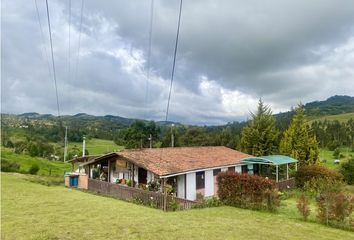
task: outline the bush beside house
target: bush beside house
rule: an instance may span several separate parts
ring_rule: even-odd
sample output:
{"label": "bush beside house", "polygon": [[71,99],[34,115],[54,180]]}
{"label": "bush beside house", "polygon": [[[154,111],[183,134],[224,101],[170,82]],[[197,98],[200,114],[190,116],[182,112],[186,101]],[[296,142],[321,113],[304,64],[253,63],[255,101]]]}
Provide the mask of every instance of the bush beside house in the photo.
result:
{"label": "bush beside house", "polygon": [[257,176],[250,175],[246,174],[242,174],[234,172],[222,172],[218,174],[218,195],[222,203],[226,205],[244,208],[259,210],[263,210],[274,211],[279,205],[279,198],[275,183],[271,180]]}

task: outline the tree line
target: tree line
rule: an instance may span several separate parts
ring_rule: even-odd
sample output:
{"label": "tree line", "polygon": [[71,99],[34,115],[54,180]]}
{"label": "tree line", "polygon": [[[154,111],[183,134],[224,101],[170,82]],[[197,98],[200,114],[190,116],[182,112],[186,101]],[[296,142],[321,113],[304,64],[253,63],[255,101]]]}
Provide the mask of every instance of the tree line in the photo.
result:
{"label": "tree line", "polygon": [[[178,124],[174,125],[163,124],[152,121],[136,120],[129,125],[114,122],[108,119],[97,121],[90,119],[78,119],[61,123],[51,121],[25,121],[26,128],[20,129],[26,138],[14,141],[10,140],[18,134],[10,124],[3,124],[1,137],[3,146],[15,148],[15,152],[27,152],[32,156],[40,156],[48,158],[53,155],[63,156],[64,124],[68,126],[68,142],[81,142],[83,136],[90,138],[98,138],[112,140],[117,144],[130,148],[166,147],[171,146],[173,136],[175,147],[188,146],[224,146],[235,149],[257,156],[276,154],[283,154],[307,161],[314,162],[318,160],[319,147],[326,147],[332,150],[341,146],[347,146],[353,148],[354,128],[354,119],[342,123],[338,121],[315,121],[311,124],[307,124],[305,107],[301,103],[287,115],[273,115],[270,108],[260,100],[256,111],[252,113],[248,122],[235,122],[222,126],[194,126]],[[74,149],[69,155],[80,155],[80,149]]]}

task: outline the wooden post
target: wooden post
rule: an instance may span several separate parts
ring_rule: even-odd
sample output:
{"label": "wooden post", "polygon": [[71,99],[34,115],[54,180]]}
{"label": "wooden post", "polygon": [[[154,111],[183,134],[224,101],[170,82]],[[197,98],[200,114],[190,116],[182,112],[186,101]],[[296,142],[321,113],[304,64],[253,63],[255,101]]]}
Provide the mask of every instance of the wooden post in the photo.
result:
{"label": "wooden post", "polygon": [[295,163],[295,168],[296,172],[298,168],[298,164],[296,163]]}
{"label": "wooden post", "polygon": [[134,170],[135,165],[133,163],[132,170],[132,177],[131,186],[134,187],[134,176],[135,168]]}
{"label": "wooden post", "polygon": [[289,178],[289,164],[287,164],[287,169],[285,170],[287,170],[286,175],[287,179],[286,177],[287,181]]}
{"label": "wooden post", "polygon": [[276,165],[276,181],[278,184],[279,178],[278,173],[279,173],[278,169],[278,165]]}
{"label": "wooden post", "polygon": [[110,167],[111,163],[110,165],[110,160],[108,160],[108,172],[107,175],[108,173],[107,179],[109,184],[110,182],[110,173],[111,169],[110,171],[111,165]]}
{"label": "wooden post", "polygon": [[163,210],[166,211],[167,209],[167,195],[166,182],[166,178],[163,178],[162,184],[164,196],[163,206]]}

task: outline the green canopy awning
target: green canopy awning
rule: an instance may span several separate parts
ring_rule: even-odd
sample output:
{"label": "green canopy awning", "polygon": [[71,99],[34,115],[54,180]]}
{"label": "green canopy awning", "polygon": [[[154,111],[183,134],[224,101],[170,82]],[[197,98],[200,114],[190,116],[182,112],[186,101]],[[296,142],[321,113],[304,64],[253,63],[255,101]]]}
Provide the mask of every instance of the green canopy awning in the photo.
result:
{"label": "green canopy awning", "polygon": [[280,165],[293,163],[297,163],[298,161],[295,159],[287,156],[281,155],[267,155],[269,156],[253,157],[249,157],[242,160],[239,162],[246,164],[263,164]]}

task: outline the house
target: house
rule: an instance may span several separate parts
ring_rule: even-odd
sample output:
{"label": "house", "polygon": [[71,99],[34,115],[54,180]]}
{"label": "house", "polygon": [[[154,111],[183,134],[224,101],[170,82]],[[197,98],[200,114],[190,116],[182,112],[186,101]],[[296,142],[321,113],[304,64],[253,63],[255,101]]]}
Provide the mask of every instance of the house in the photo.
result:
{"label": "house", "polygon": [[272,178],[277,182],[285,181],[289,181],[289,165],[297,164],[297,160],[284,156],[274,156],[256,157],[222,146],[214,146],[212,147],[185,147],[163,148],[137,149],[128,149],[99,156],[91,157],[84,157],[71,160],[72,163],[79,163],[79,169],[76,174],[84,177],[88,179],[96,179],[110,183],[129,183],[131,187],[147,189],[146,186],[154,182],[159,182],[161,186],[160,191],[168,186],[172,188],[176,197],[189,200],[196,200],[198,194],[208,198],[216,195],[218,186],[216,177],[220,171],[232,171],[241,173],[254,174]]}

